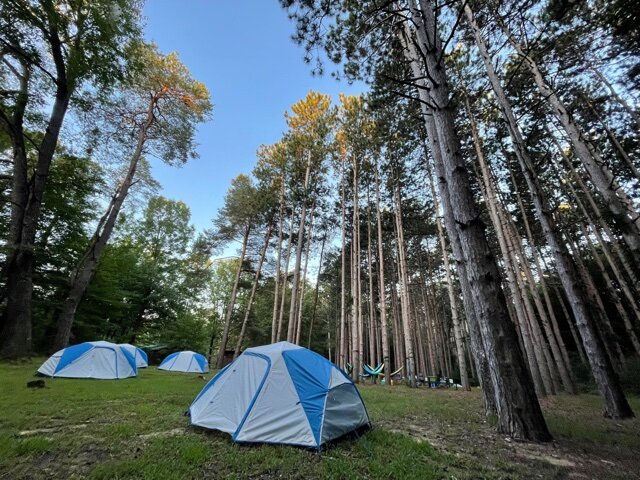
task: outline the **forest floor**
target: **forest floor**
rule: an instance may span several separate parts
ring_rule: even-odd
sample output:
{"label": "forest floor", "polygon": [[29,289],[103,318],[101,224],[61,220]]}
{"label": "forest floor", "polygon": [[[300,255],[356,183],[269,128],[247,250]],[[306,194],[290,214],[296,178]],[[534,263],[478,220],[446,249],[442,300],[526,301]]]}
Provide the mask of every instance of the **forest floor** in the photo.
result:
{"label": "forest floor", "polygon": [[[526,478],[640,478],[640,419],[620,422],[602,419],[600,399],[595,395],[559,396],[543,400],[544,412],[555,440],[545,445],[515,442],[497,434],[483,414],[480,393],[477,389],[470,393],[453,390],[410,389],[403,386],[386,387],[365,385],[360,388],[375,428],[357,439],[345,439],[319,454],[295,447],[233,445],[228,435],[190,427],[184,412],[206,381],[197,375],[162,372],[153,367],[140,370],[138,378],[115,381],[47,379],[44,389],[29,389],[25,386],[42,360],[35,359],[24,363],[0,363],[0,479],[89,478],[260,478],[395,478],[399,479]],[[640,398],[631,397],[632,408],[640,415]]]}

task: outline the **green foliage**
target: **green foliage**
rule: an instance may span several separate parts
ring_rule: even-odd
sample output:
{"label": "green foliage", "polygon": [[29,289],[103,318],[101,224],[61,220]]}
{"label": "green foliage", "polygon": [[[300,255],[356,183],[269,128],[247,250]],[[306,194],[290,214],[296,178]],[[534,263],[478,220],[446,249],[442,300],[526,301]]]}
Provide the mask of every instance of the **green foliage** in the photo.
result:
{"label": "green foliage", "polygon": [[[99,86],[107,86],[124,77],[129,61],[127,46],[141,37],[141,15],[142,3],[138,0],[69,0],[60,2],[24,0],[12,0],[3,3],[0,27],[5,46],[11,46],[8,51],[13,55],[23,57],[35,70],[40,69],[44,72],[56,72],[55,58],[59,51],[66,66],[66,82],[70,91],[87,79]],[[45,75],[45,80],[52,80]]]}
{"label": "green foliage", "polygon": [[201,352],[206,350],[208,338],[211,332],[207,326],[205,312],[182,312],[174,321],[168,323],[166,327],[161,330],[157,338],[159,343],[168,346],[170,350],[174,351],[189,350]]}

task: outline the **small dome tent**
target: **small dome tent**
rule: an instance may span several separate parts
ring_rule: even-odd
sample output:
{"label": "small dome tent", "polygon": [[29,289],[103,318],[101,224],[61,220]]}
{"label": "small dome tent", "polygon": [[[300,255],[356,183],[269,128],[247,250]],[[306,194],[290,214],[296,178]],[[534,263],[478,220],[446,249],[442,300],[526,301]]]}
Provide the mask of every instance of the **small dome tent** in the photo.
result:
{"label": "small dome tent", "polygon": [[148,358],[146,352],[140,348],[134,346],[130,344],[118,344],[121,348],[127,351],[134,356],[136,363],[137,368],[144,368],[148,367]]}
{"label": "small dome tent", "polygon": [[204,356],[198,353],[191,351],[182,351],[170,354],[162,361],[158,368],[164,370],[191,373],[206,373],[209,371],[208,362]]}
{"label": "small dome tent", "polygon": [[105,379],[119,379],[137,376],[137,369],[134,356],[116,344],[104,341],[96,341],[94,342],[87,342],[68,347],[55,353],[38,369],[38,373],[46,376],[55,377]]}
{"label": "small dome tent", "polygon": [[361,428],[370,426],[370,420],[365,406],[354,384],[345,373],[325,358],[305,348],[286,342],[278,343],[248,349],[232,363],[219,372],[203,389],[192,403],[189,409],[191,424],[230,433],[234,442],[288,444],[316,448],[330,441]]}

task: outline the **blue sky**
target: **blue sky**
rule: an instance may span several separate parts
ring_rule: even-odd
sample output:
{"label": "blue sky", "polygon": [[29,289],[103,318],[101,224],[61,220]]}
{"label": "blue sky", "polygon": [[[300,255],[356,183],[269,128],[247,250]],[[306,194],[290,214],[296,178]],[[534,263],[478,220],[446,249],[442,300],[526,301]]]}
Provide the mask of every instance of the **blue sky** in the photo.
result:
{"label": "blue sky", "polygon": [[162,195],[184,201],[191,209],[193,223],[199,230],[208,226],[222,203],[231,179],[240,173],[249,173],[255,162],[255,152],[260,144],[271,144],[278,140],[285,128],[283,114],[291,104],[305,96],[310,89],[331,95],[337,100],[338,93],[358,94],[364,86],[339,82],[329,76],[313,77],[309,66],[303,62],[303,49],[290,40],[294,27],[277,0],[147,0],[145,8],[147,38],[156,42],[163,53],[176,51],[196,79],[205,83],[211,92],[214,105],[213,120],[198,129],[199,158],[180,168],[168,167],[156,161],[153,165],[153,174],[163,187]]}

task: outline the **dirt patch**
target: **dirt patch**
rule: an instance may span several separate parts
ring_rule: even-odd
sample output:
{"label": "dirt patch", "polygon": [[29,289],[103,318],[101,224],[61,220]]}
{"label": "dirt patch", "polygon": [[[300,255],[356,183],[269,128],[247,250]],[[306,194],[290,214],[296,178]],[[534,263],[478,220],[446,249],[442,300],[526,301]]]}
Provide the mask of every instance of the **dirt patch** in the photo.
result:
{"label": "dirt patch", "polygon": [[69,430],[76,430],[85,428],[90,424],[86,423],[75,425],[62,425],[53,427],[43,428],[28,430],[21,431],[16,434],[20,437],[25,437],[35,435],[39,435],[45,433],[51,433]]}
{"label": "dirt patch", "polygon": [[376,427],[408,436],[418,442],[427,442],[444,453],[452,454],[461,460],[461,464],[475,465],[480,457],[487,468],[501,474],[513,468],[519,473],[514,475],[512,471],[508,473],[509,477],[518,477],[536,470],[542,478],[557,476],[571,478],[640,478],[640,455],[628,449],[609,446],[582,443],[567,439],[559,438],[547,444],[517,442],[497,434],[495,428],[485,421],[471,423],[464,421],[442,420],[434,416],[407,416],[393,420],[380,420],[376,422]]}
{"label": "dirt patch", "polygon": [[176,428],[170,430],[154,432],[146,434],[140,435],[139,438],[144,439],[169,437],[173,436],[182,435],[186,434],[186,428]]}

